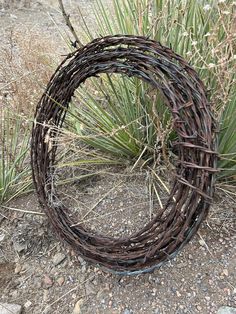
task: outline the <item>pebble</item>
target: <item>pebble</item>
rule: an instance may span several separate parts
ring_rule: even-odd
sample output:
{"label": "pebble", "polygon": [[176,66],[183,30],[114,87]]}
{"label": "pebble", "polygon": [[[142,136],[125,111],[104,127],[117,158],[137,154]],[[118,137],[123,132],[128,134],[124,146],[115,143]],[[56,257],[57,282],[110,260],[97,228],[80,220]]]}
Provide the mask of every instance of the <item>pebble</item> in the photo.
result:
{"label": "pebble", "polygon": [[129,309],[125,309],[123,313],[121,314],[131,314],[132,313]]}
{"label": "pebble", "polygon": [[81,307],[83,303],[83,299],[79,299],[81,300],[77,301],[73,310],[73,313],[71,314],[81,314]]}
{"label": "pebble", "polygon": [[22,268],[22,266],[21,265],[17,263],[15,267],[15,271],[14,269],[15,273],[15,274],[19,274],[21,272]]}
{"label": "pebble", "polygon": [[49,288],[53,285],[53,281],[48,275],[44,275],[43,284],[45,288]]}
{"label": "pebble", "polygon": [[217,312],[217,314],[236,314],[236,308],[227,306],[223,306],[219,308]]}
{"label": "pebble", "polygon": [[63,277],[59,277],[56,281],[60,287],[61,286],[64,284],[65,280],[65,278]]}
{"label": "pebble", "polygon": [[157,290],[158,289],[154,288],[152,290],[152,295],[155,296],[156,296],[157,292]]}
{"label": "pebble", "polygon": [[199,242],[200,245],[204,247],[205,247],[205,241],[202,239],[200,239]]}
{"label": "pebble", "polygon": [[76,254],[76,253],[73,249],[72,251],[71,249],[70,254],[72,257],[77,255]]}
{"label": "pebble", "polygon": [[77,257],[79,261],[82,266],[85,265],[86,265],[86,261],[80,256]]}
{"label": "pebble", "polygon": [[20,305],[16,304],[0,303],[0,313],[3,314],[20,314],[22,311],[22,307]]}
{"label": "pebble", "polygon": [[13,19],[17,19],[18,17],[16,15],[12,14],[10,14],[10,18]]}
{"label": "pebble", "polygon": [[224,268],[223,273],[227,278],[229,274],[227,269],[225,269]]}
{"label": "pebble", "polygon": [[63,262],[64,261],[66,257],[65,254],[61,253],[57,253],[53,258],[53,264],[56,266]]}
{"label": "pebble", "polygon": [[24,308],[28,309],[32,304],[33,303],[29,300],[27,300],[24,305]]}

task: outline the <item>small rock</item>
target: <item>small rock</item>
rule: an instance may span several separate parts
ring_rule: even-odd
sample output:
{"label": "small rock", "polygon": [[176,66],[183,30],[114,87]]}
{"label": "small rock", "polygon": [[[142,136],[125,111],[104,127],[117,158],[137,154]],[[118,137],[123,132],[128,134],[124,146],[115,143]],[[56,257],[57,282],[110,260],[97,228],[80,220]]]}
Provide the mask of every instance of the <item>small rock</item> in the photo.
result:
{"label": "small rock", "polygon": [[53,258],[53,264],[56,266],[63,262],[65,259],[66,258],[65,254],[61,253],[57,253]]}
{"label": "small rock", "polygon": [[121,314],[131,314],[132,313],[129,309],[125,309],[123,313]]}
{"label": "small rock", "polygon": [[205,247],[205,241],[202,239],[200,239],[199,242],[200,245],[204,247]]}
{"label": "small rock", "polygon": [[63,285],[65,280],[64,277],[59,277],[56,281],[60,287],[61,286]]}
{"label": "small rock", "polygon": [[236,308],[225,306],[223,306],[219,308],[217,312],[217,314],[236,314]]}
{"label": "small rock", "polygon": [[73,250],[71,250],[70,253],[71,256],[76,256],[76,252]]}
{"label": "small rock", "polygon": [[157,292],[157,290],[158,289],[154,288],[152,290],[152,295],[155,296],[156,296]]}
{"label": "small rock", "polygon": [[10,18],[15,19],[17,19],[17,16],[12,14],[10,14]]}
{"label": "small rock", "polygon": [[227,278],[229,274],[227,269],[225,269],[224,268],[223,273]]}
{"label": "small rock", "polygon": [[24,305],[24,306],[27,310],[32,304],[32,302],[28,300],[27,300],[25,304]]}
{"label": "small rock", "polygon": [[16,304],[0,303],[0,313],[3,314],[20,314],[22,312],[22,308],[21,306]]}
{"label": "small rock", "polygon": [[53,281],[48,275],[44,275],[44,278],[43,283],[46,288],[49,288],[53,285]]}
{"label": "small rock", "polygon": [[83,299],[79,299],[81,300],[77,301],[73,310],[73,313],[71,314],[81,314],[81,307],[83,303]]}
{"label": "small rock", "polygon": [[15,273],[15,274],[19,274],[21,272],[22,268],[22,266],[21,265],[17,263],[15,267],[15,271],[14,269]]}
{"label": "small rock", "polygon": [[86,265],[86,261],[80,256],[77,257],[79,262],[80,262],[81,266]]}
{"label": "small rock", "polygon": [[176,293],[177,297],[181,297],[181,293],[178,291],[176,291]]}

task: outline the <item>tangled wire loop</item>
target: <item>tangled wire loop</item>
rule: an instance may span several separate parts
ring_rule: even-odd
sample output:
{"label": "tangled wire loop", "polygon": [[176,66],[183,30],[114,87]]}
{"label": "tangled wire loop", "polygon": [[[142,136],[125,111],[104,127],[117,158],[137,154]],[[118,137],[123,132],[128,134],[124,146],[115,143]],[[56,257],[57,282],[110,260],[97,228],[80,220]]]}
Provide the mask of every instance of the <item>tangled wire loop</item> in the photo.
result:
{"label": "tangled wire loop", "polygon": [[[215,123],[211,113],[203,84],[196,73],[182,57],[176,54],[170,49],[153,40],[138,36],[127,36],[117,35],[97,39],[69,55],[56,70],[37,106],[32,134],[31,162],[34,182],[40,202],[52,224],[62,239],[66,240],[83,258],[120,274],[135,274],[150,271],[175,255],[192,237],[207,214],[214,190],[214,177],[217,159],[216,148]],[[75,91],[86,79],[99,75],[101,73],[118,73],[137,77],[150,84],[161,92],[172,114],[174,128],[178,136],[177,147],[179,160],[175,172],[175,179],[167,202],[162,210],[145,226],[139,231],[127,237],[115,238],[93,233],[82,225],[72,226],[73,222],[67,213],[68,209],[58,201],[59,196],[51,179],[57,151],[56,130],[61,127],[65,118],[68,106]]]}

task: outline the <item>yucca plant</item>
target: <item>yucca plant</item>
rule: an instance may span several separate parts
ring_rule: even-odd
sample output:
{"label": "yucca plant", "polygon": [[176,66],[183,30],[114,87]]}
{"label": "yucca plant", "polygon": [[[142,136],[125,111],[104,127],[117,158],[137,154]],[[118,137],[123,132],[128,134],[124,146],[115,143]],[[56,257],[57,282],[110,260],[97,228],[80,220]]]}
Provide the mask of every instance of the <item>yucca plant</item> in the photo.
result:
{"label": "yucca plant", "polygon": [[[134,158],[140,155],[144,150],[148,153],[154,155],[154,144],[161,144],[163,134],[158,135],[158,126],[160,130],[165,123],[165,133],[169,131],[167,123],[169,119],[169,112],[162,104],[163,100],[146,93],[149,88],[146,84],[141,83],[138,79],[126,79],[118,75],[109,76],[108,74],[101,77],[99,82],[92,81],[93,88],[87,88],[87,86],[79,89],[76,95],[80,101],[80,106],[72,105],[74,112],[71,126],[75,128],[77,133],[90,145],[118,157]],[[160,118],[160,114],[163,119],[162,125],[158,125]],[[156,107],[160,110],[158,115]]]}
{"label": "yucca plant", "polygon": [[219,179],[228,183],[229,184],[236,184],[236,128],[235,124],[236,118],[236,94],[234,94],[227,104],[224,110],[220,119],[219,145],[220,159],[218,164],[220,171],[218,175]]}
{"label": "yucca plant", "polygon": [[[82,15],[81,16],[82,24],[78,27],[83,29],[82,39],[84,43],[102,35],[115,34],[134,34],[148,36],[171,48],[176,52],[185,57],[198,72],[200,77],[205,83],[215,116],[219,120],[220,126],[219,148],[220,154],[219,169],[220,167],[219,179],[232,181],[235,177],[235,163],[236,155],[234,130],[235,120],[234,116],[235,110],[235,92],[236,88],[235,79],[235,57],[236,36],[234,30],[235,3],[228,0],[214,1],[204,0],[200,1],[140,0],[131,1],[125,0],[113,0],[113,8],[106,8],[102,0],[97,0],[94,9],[94,14],[96,18],[97,33],[90,29]],[[78,91],[78,97],[84,105],[76,108],[79,119],[74,119],[75,130],[92,137],[85,139],[87,143],[109,153],[134,159],[144,158],[149,159],[157,145],[161,146],[160,153],[168,151],[169,142],[175,136],[171,129],[170,116],[161,98],[157,94],[154,98],[149,87],[136,79],[110,76],[103,76],[102,83],[92,79],[89,88]]]}
{"label": "yucca plant", "polygon": [[1,145],[0,156],[0,203],[9,201],[13,198],[29,190],[32,182],[28,156],[29,148],[29,141],[30,135],[29,125],[25,124],[25,119],[13,112],[8,108],[1,108],[1,116],[0,141]]}

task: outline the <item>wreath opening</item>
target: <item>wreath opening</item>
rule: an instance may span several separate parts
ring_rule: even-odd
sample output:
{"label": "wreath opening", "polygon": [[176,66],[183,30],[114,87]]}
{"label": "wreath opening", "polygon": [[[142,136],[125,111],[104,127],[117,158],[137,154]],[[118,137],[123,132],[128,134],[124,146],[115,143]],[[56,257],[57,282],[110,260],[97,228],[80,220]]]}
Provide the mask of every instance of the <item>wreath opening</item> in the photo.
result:
{"label": "wreath opening", "polygon": [[[34,182],[40,203],[57,233],[72,246],[75,251],[87,260],[121,274],[136,274],[150,271],[176,255],[197,231],[201,223],[207,215],[214,191],[214,181],[217,158],[216,147],[215,124],[206,95],[204,86],[197,74],[185,60],[168,48],[155,41],[139,36],[128,36],[119,35],[98,38],[68,56],[56,70],[49,83],[36,108],[35,121],[32,131],[31,160]],[[76,89],[89,78],[103,73],[116,73],[139,78],[161,93],[172,115],[174,129],[178,137],[174,145],[178,155],[178,160],[175,171],[175,177],[168,200],[163,208],[140,230],[130,235],[117,238],[92,232],[82,224],[75,224],[68,213],[68,209],[60,200],[60,196],[56,189],[53,178],[58,148],[58,137],[67,113],[68,107]]]}

